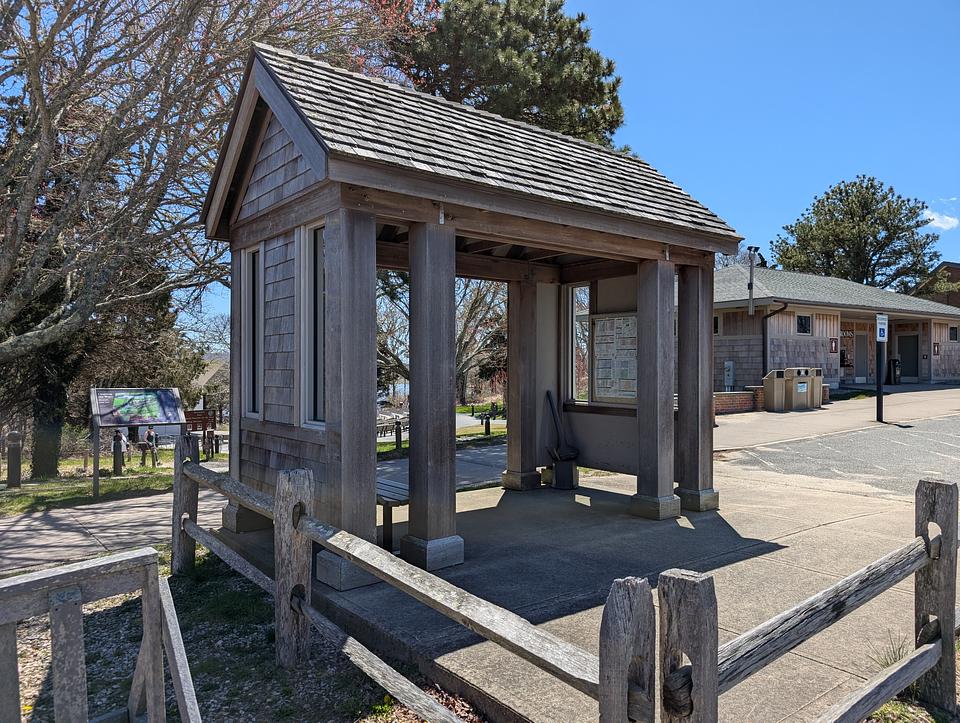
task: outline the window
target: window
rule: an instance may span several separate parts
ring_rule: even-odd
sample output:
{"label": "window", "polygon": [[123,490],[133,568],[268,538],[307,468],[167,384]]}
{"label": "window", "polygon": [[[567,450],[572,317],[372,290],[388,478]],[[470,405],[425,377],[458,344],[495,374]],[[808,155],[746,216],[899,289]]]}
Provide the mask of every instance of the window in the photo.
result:
{"label": "window", "polygon": [[243,383],[244,413],[250,416],[260,417],[262,401],[262,351],[263,285],[262,270],[263,258],[261,245],[244,252],[241,258],[241,287],[243,303],[241,314],[242,329]]}
{"label": "window", "polygon": [[571,325],[570,332],[571,354],[570,360],[571,376],[570,396],[575,401],[588,401],[590,384],[590,346],[589,342],[590,328],[590,284],[583,285],[570,287],[570,313]]}
{"label": "window", "polygon": [[796,317],[796,332],[800,335],[812,335],[812,319],[811,315],[804,315],[798,314]]}
{"label": "window", "polygon": [[720,331],[720,320],[719,315],[713,315],[713,335],[719,335]]}
{"label": "window", "polygon": [[302,363],[303,419],[305,423],[324,421],[324,308],[325,296],[324,273],[324,251],[323,228],[306,229],[302,237],[302,268],[301,307],[303,311],[302,343],[303,357]]}
{"label": "window", "polygon": [[956,342],[960,339],[960,335],[958,335],[958,326],[949,326],[949,341]]}

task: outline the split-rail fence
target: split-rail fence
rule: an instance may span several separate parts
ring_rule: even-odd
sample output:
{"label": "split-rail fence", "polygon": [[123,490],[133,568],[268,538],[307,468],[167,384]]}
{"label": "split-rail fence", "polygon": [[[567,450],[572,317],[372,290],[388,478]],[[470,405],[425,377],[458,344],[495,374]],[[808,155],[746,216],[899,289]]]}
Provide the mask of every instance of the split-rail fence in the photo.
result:
{"label": "split-rail fence", "polygon": [[[922,479],[916,490],[916,539],[792,608],[719,647],[717,605],[712,577],[683,570],[669,570],[658,575],[659,645],[651,587],[646,579],[628,578],[613,581],[602,615],[598,656],[539,628],[525,619],[406,562],[372,543],[307,515],[315,483],[309,470],[280,471],[274,497],[192,462],[200,457],[194,439],[182,438],[176,446],[173,521],[173,572],[185,572],[193,567],[197,541],[275,597],[276,661],[287,668],[307,662],[311,627],[336,644],[362,670],[405,705],[430,722],[460,720],[313,607],[309,598],[313,542],[350,562],[598,701],[601,721],[654,721],[657,707],[664,723],[711,723],[718,720],[718,697],[906,577],[915,575],[915,651],[875,676],[822,716],[821,721],[858,721],[911,685],[920,701],[952,714],[956,713],[955,587],[957,560],[957,485]],[[274,520],[275,579],[270,578],[196,521],[199,484]]]}
{"label": "split-rail fence", "polygon": [[171,592],[166,579],[159,576],[157,551],[148,547],[7,578],[0,581],[0,721],[21,721],[21,708],[17,648],[17,622],[38,615],[49,614],[51,641],[51,673],[55,720],[59,723],[85,723],[89,720],[82,605],[119,594],[141,591],[143,632],[126,709],[99,715],[95,720],[102,723],[140,720],[145,713],[148,723],[159,723],[166,720],[163,659],[165,653],[172,680],[180,719],[186,723],[200,723],[201,718]]}

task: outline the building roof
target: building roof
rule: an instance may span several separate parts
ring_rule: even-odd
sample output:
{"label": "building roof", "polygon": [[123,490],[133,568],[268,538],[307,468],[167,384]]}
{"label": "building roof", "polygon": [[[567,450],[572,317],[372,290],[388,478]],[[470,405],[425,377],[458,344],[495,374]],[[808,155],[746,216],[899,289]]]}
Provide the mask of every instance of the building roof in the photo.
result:
{"label": "building roof", "polygon": [[[770,303],[783,302],[814,306],[849,308],[871,311],[901,313],[940,317],[960,318],[960,308],[909,295],[896,293],[843,279],[812,274],[757,267],[754,278],[754,298],[756,303]],[[714,305],[732,306],[745,305],[748,301],[749,268],[742,264],[716,270],[715,274]]]}
{"label": "building roof", "polygon": [[640,158],[388,82],[340,69],[313,59],[257,44],[253,51],[310,124],[330,155],[399,167],[564,204],[568,204],[732,240],[740,238],[729,225]]}

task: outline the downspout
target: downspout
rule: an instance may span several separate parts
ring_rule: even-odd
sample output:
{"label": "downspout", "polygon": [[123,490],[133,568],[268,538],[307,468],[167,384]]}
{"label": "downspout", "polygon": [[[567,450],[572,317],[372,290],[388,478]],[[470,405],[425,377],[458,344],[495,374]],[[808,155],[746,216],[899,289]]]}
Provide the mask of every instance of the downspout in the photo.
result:
{"label": "downspout", "polygon": [[765,314],[762,318],[762,335],[763,371],[762,376],[765,377],[769,370],[768,327],[768,319],[777,315],[789,308],[787,302],[783,302],[781,307]]}

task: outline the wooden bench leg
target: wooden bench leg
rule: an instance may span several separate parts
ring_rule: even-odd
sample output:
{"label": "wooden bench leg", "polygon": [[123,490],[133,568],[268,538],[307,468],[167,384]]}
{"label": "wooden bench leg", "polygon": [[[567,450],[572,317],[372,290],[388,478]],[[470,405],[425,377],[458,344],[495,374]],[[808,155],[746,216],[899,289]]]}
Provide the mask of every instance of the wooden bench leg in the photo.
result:
{"label": "wooden bench leg", "polygon": [[383,532],[382,547],[390,553],[394,553],[393,542],[393,523],[392,506],[383,505]]}

